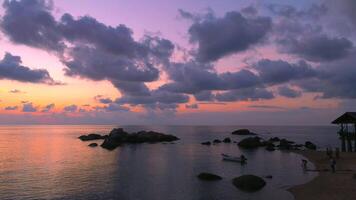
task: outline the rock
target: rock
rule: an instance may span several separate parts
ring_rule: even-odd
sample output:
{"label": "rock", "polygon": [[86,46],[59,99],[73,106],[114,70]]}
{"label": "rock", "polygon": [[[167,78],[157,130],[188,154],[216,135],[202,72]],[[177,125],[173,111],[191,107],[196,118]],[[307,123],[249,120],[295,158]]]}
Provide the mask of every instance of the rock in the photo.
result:
{"label": "rock", "polygon": [[205,142],[200,143],[203,145],[211,145],[211,142],[209,141]]}
{"label": "rock", "polygon": [[266,176],[265,177],[265,178],[270,179],[274,178],[273,177],[272,175],[268,175]]}
{"label": "rock", "polygon": [[223,142],[226,143],[231,143],[231,139],[228,137],[224,139]]}
{"label": "rock", "polygon": [[161,133],[152,131],[140,131],[136,133],[129,133],[125,132],[122,128],[116,128],[111,131],[109,135],[104,141],[101,146],[109,150],[112,150],[119,146],[119,145],[127,143],[143,143],[148,142],[146,143],[166,142],[172,142],[180,139],[175,136]]}
{"label": "rock", "polygon": [[278,144],[279,149],[284,150],[288,150],[293,149],[292,143],[295,143],[290,141],[289,141],[285,139],[281,139],[279,145]]}
{"label": "rock", "polygon": [[80,140],[85,141],[96,140],[100,139],[104,139],[108,136],[103,136],[99,134],[89,134],[87,135],[82,135],[78,137]]}
{"label": "rock", "polygon": [[213,181],[220,180],[223,178],[219,176],[214,174],[208,173],[200,173],[197,177],[201,180],[209,181]]}
{"label": "rock", "polygon": [[238,144],[239,147],[251,149],[252,148],[256,148],[262,146],[262,144],[259,137],[249,137],[247,138],[246,138],[240,141]]}
{"label": "rock", "polygon": [[87,146],[91,147],[97,147],[99,145],[96,143],[92,143]]}
{"label": "rock", "polygon": [[234,131],[230,134],[237,135],[258,135],[254,133],[249,131],[248,129],[239,129]]}
{"label": "rock", "polygon": [[305,146],[307,149],[316,150],[316,148],[317,148],[315,144],[309,141],[306,141],[305,144]]}
{"label": "rock", "polygon": [[281,139],[277,137],[273,137],[268,140],[268,141],[273,143],[274,142],[279,142],[280,140]]}
{"label": "rock", "polygon": [[248,191],[251,192],[259,190],[263,188],[266,184],[266,182],[261,178],[257,176],[253,175],[244,175],[233,179],[232,182],[234,186],[244,191]]}
{"label": "rock", "polygon": [[221,140],[216,139],[212,141],[214,142],[212,143],[221,143]]}
{"label": "rock", "polygon": [[268,151],[274,151],[275,149],[275,145],[274,147],[273,143],[269,144],[268,144],[265,149]]}

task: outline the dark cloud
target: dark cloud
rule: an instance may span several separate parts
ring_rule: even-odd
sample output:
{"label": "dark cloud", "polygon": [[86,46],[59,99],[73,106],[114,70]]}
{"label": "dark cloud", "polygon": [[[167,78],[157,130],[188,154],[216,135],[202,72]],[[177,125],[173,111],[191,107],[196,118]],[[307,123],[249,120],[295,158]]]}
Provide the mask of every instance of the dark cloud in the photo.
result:
{"label": "dark cloud", "polygon": [[213,100],[214,96],[211,91],[205,90],[206,91],[201,91],[197,93],[194,94],[195,99],[198,101],[209,101]]}
{"label": "dark cloud", "polygon": [[36,112],[37,110],[37,108],[32,105],[34,104],[30,103],[26,103],[24,104],[23,105],[22,112]]}
{"label": "dark cloud", "polygon": [[18,106],[7,106],[6,108],[5,106],[5,110],[10,111],[14,110],[18,110]]}
{"label": "dark cloud", "polygon": [[317,92],[321,94],[319,98],[349,98],[353,99],[356,98],[355,82],[356,80],[356,67],[355,69],[356,61],[355,54],[353,53],[347,57],[343,59],[332,62],[326,63],[321,64],[317,69],[317,77],[308,80],[297,82],[296,84],[307,92]]}
{"label": "dark cloud", "polygon": [[186,103],[185,108],[190,109],[198,109],[199,108],[198,104],[187,104]]}
{"label": "dark cloud", "polygon": [[244,88],[246,89],[233,90],[229,90],[231,91],[217,93],[214,98],[218,101],[226,102],[243,101],[255,101],[265,99],[270,99],[274,98],[274,96],[272,92],[264,88]]}
{"label": "dark cloud", "polygon": [[197,55],[198,60],[206,62],[209,61],[214,61],[227,55],[247,50],[250,46],[261,42],[267,33],[271,28],[271,19],[267,17],[257,17],[249,18],[245,17],[238,12],[234,11],[232,12],[228,12],[223,18],[211,17],[194,22],[189,29],[190,38],[190,42],[198,44]]}
{"label": "dark cloud", "polygon": [[53,108],[54,110],[55,104],[51,103],[53,104],[49,104],[44,107],[41,112],[50,112]]}
{"label": "dark cloud", "polygon": [[109,112],[120,111],[127,111],[131,110],[127,107],[119,105],[114,103],[110,103],[110,104],[107,105],[109,106],[105,106],[104,109]]}
{"label": "dark cloud", "polygon": [[285,83],[292,80],[305,79],[309,78],[317,76],[316,75],[316,73],[314,69],[308,64],[304,61],[300,61],[297,63],[291,63],[281,60],[275,60],[263,59],[258,62],[254,68],[258,71],[259,75],[264,83],[269,84],[276,84]]}
{"label": "dark cloud", "polygon": [[2,18],[0,25],[3,31],[13,42],[27,45],[39,48],[51,50],[60,51],[63,49],[63,44],[61,41],[62,36],[57,27],[57,23],[51,13],[52,9],[52,5],[44,0],[25,0],[19,1],[11,0],[4,0],[3,6],[5,13]]}
{"label": "dark cloud", "polygon": [[304,58],[311,61],[329,61],[338,59],[347,56],[351,51],[353,47],[353,43],[349,40],[345,38],[341,37],[342,38],[334,37],[330,37],[324,34],[318,34],[316,35],[304,35],[298,38],[293,38],[291,37],[282,39],[278,41],[282,46],[282,51],[299,55]]}
{"label": "dark cloud", "polygon": [[113,102],[110,98],[103,98],[98,100],[100,101],[98,102],[105,104],[109,104]]}
{"label": "dark cloud", "polygon": [[0,79],[5,79],[14,80],[22,82],[41,83],[53,85],[55,84],[59,84],[59,83],[53,80],[50,76],[47,70],[43,69],[31,69],[28,67],[21,65],[22,63],[21,59],[19,56],[15,56],[9,53],[5,53],[4,59],[0,60]]}
{"label": "dark cloud", "polygon": [[259,78],[255,74],[250,71],[246,70],[242,70],[235,72],[228,72],[219,74],[208,65],[192,61],[185,63],[174,63],[166,70],[170,78],[173,82],[168,83],[162,86],[161,89],[166,91],[184,93],[195,94],[205,90],[222,90],[237,89],[255,86],[259,84]]}
{"label": "dark cloud", "polygon": [[301,91],[295,90],[287,86],[281,86],[279,87],[278,88],[278,94],[285,97],[292,98],[296,98],[301,96],[302,95]]}
{"label": "dark cloud", "polygon": [[317,5],[312,5],[309,9],[299,10],[292,6],[288,5],[278,5],[274,4],[269,6],[270,10],[275,14],[282,18],[274,21],[274,36],[281,52],[291,54],[297,55],[304,59],[315,62],[321,62],[330,61],[342,58],[348,55],[351,51],[353,47],[353,42],[344,37],[334,36],[326,34],[328,31],[324,29],[324,24],[320,18],[326,16],[328,9],[325,4]]}
{"label": "dark cloud", "polygon": [[78,106],[73,104],[74,105],[70,105],[63,108],[65,109],[62,109],[66,112],[76,112],[78,110]]}

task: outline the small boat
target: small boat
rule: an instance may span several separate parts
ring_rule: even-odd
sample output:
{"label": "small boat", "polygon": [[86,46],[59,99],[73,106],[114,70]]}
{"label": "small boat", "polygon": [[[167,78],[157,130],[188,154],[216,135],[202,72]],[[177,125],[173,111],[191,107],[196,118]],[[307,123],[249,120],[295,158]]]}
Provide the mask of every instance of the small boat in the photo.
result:
{"label": "small boat", "polygon": [[247,159],[243,156],[240,157],[232,156],[225,154],[221,154],[223,158],[223,160],[236,162],[245,163]]}

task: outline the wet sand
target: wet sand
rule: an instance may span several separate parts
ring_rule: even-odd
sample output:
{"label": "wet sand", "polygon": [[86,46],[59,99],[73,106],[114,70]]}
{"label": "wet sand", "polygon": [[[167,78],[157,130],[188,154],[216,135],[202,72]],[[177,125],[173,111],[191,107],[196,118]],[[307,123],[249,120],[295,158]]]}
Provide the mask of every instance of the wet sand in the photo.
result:
{"label": "wet sand", "polygon": [[314,164],[317,170],[321,170],[318,172],[309,172],[312,173],[319,173],[319,175],[311,181],[305,184],[296,186],[288,189],[294,196],[296,200],[349,200],[356,199],[356,178],[353,177],[356,172],[356,152],[352,152],[350,153],[346,152],[340,153],[340,158],[335,161],[337,162],[336,169],[336,173],[331,173],[330,168],[330,159],[327,157],[325,152],[317,151],[294,151],[295,153],[299,153],[305,157]]}

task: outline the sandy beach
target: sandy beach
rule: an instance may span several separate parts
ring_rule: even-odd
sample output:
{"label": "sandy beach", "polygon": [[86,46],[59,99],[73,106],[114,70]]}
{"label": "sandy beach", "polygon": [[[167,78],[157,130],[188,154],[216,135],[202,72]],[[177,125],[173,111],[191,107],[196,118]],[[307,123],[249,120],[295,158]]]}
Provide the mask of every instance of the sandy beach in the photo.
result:
{"label": "sandy beach", "polygon": [[[309,159],[315,165],[317,170],[320,170],[319,175],[311,181],[305,184],[296,186],[289,189],[290,192],[294,195],[296,200],[349,200],[356,199],[356,178],[353,178],[353,174],[356,174],[356,153],[350,152],[341,153],[339,160],[337,158],[336,173],[331,173],[330,168],[330,161],[325,152],[319,151],[297,151],[294,153],[298,153]],[[328,172],[323,170],[328,169]]]}

